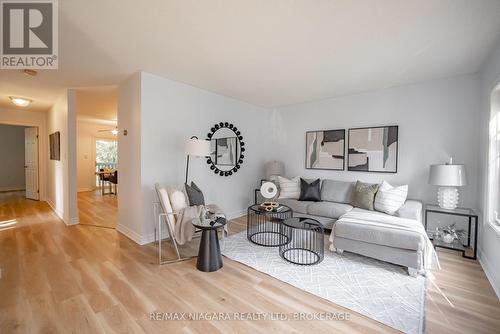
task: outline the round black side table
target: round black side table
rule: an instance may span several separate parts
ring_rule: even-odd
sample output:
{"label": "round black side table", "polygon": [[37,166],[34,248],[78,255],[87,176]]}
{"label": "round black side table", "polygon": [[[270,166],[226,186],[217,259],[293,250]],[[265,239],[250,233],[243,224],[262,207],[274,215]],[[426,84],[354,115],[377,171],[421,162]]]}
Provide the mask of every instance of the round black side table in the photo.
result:
{"label": "round black side table", "polygon": [[301,265],[312,265],[320,263],[324,257],[324,230],[322,225],[316,220],[309,218],[300,218],[298,217],[285,220],[281,226],[282,233],[287,236],[290,241],[286,244],[280,246],[279,251],[280,256],[285,260],[291,263]]}
{"label": "round black side table", "polygon": [[283,221],[292,217],[293,213],[292,209],[285,205],[280,205],[272,211],[267,211],[263,209],[258,205],[253,205],[248,208],[247,221],[247,239],[251,242],[258,245],[270,247],[276,247],[288,243],[289,240],[287,235],[283,234],[280,227]]}
{"label": "round black side table", "polygon": [[215,220],[205,219],[197,219],[192,221],[192,224],[197,228],[202,230],[196,267],[199,271],[210,272],[216,271],[222,268],[223,264],[217,232],[217,229],[224,227],[226,224],[226,219],[221,217]]}

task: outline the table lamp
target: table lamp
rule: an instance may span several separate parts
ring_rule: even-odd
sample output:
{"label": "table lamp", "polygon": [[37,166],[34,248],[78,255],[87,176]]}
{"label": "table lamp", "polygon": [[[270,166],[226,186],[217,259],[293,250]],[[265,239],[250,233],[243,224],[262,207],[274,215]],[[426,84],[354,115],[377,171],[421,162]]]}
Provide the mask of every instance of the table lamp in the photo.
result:
{"label": "table lamp", "polygon": [[266,171],[266,176],[268,180],[275,180],[277,176],[280,176],[284,174],[284,166],[283,162],[279,161],[270,161],[268,162],[267,162],[265,167]]}
{"label": "table lamp", "polygon": [[465,165],[454,164],[451,158],[448,164],[438,164],[430,166],[429,179],[429,184],[439,186],[437,197],[438,203],[441,208],[452,210],[458,206],[459,194],[457,187],[465,186],[467,183],[465,169]]}

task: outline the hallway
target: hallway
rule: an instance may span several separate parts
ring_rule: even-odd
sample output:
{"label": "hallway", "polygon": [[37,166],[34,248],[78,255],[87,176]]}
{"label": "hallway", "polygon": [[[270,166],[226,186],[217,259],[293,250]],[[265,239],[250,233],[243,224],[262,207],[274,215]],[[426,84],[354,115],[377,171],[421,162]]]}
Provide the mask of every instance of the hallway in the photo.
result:
{"label": "hallway", "polygon": [[78,205],[80,224],[111,228],[116,228],[118,207],[117,200],[117,196],[113,195],[102,195],[98,189],[94,191],[82,192],[78,192]]}

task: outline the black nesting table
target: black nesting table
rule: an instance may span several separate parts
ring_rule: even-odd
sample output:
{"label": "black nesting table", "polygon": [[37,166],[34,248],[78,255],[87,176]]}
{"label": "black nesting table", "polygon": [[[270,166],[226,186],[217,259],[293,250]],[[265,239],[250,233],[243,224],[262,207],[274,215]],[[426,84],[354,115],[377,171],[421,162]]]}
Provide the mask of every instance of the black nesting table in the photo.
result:
{"label": "black nesting table", "polygon": [[292,217],[293,213],[292,209],[285,205],[280,204],[277,208],[272,211],[267,211],[263,209],[258,205],[253,205],[248,208],[247,221],[247,239],[251,242],[260,246],[277,247],[289,242],[289,238],[281,229],[282,222]]}
{"label": "black nesting table", "polygon": [[285,220],[281,226],[281,230],[284,235],[286,235],[289,242],[279,247],[279,255],[286,261],[294,264],[303,265],[313,265],[321,262],[324,257],[324,228],[316,219],[297,217]]}
{"label": "black nesting table", "polygon": [[220,217],[215,220],[205,219],[196,219],[191,222],[194,226],[202,231],[196,267],[198,270],[206,272],[211,272],[219,270],[223,265],[222,257],[217,233],[217,229],[222,228],[226,225],[226,219],[221,217]]}

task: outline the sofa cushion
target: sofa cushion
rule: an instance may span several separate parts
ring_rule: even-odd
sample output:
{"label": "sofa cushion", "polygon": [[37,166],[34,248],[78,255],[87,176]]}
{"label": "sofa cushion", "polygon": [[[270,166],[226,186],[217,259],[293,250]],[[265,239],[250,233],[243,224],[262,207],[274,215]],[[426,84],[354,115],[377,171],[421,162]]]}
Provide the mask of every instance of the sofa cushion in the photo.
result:
{"label": "sofa cushion", "polygon": [[299,200],[302,201],[312,201],[317,202],[321,201],[320,188],[320,179],[317,179],[311,182],[307,182],[307,181],[301,178],[300,179],[300,189],[301,187]]}
{"label": "sofa cushion", "polygon": [[326,202],[317,202],[309,205],[307,209],[307,213],[311,215],[333,218],[336,219],[353,209],[352,205],[340,203]]}
{"label": "sofa cushion", "polygon": [[379,185],[375,184],[370,184],[357,181],[353,191],[351,200],[350,204],[355,207],[367,210],[374,210],[374,199],[378,189]]}
{"label": "sofa cushion", "polygon": [[283,178],[285,177],[278,176],[279,188],[280,188],[279,199],[285,198],[298,199],[300,195],[300,179],[298,176],[291,179]]}
{"label": "sofa cushion", "polygon": [[384,180],[380,186],[377,193],[375,197],[374,205],[374,209],[378,211],[386,213],[392,215],[402,207],[406,200],[408,191],[408,185],[404,185],[396,187],[394,187]]}
{"label": "sofa cushion", "polygon": [[330,180],[323,180],[321,190],[321,200],[323,201],[343,203],[350,203],[352,192],[355,183],[349,182]]}
{"label": "sofa cushion", "polygon": [[[353,240],[361,241],[369,243],[387,246],[398,248],[414,250],[422,250],[425,244],[425,241],[423,236],[416,232],[400,229],[387,228],[379,225],[368,225],[352,222],[340,220],[336,221],[334,227],[334,233],[335,237],[340,237]],[[355,208],[354,210],[368,212],[374,215],[387,215],[382,213]],[[391,216],[396,221],[401,218]]]}
{"label": "sofa cushion", "polygon": [[300,213],[307,214],[307,210],[309,205],[316,202],[308,201],[300,201],[296,199],[279,199],[279,203],[288,206],[292,209],[294,213]]}

